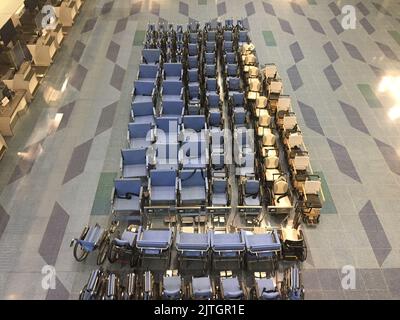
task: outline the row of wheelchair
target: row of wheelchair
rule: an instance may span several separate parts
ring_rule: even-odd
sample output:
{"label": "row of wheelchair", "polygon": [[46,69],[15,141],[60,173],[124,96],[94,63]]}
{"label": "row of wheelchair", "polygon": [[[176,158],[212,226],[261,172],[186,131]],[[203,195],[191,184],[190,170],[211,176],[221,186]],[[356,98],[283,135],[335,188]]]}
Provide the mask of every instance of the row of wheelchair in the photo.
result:
{"label": "row of wheelchair", "polygon": [[120,276],[116,273],[100,268],[91,272],[87,281],[79,296],[79,300],[185,300],[189,299],[202,300],[211,300],[215,299],[226,300],[242,300],[246,299],[257,300],[300,300],[304,298],[304,290],[301,283],[301,272],[297,266],[293,266],[283,271],[283,278],[279,281],[276,276],[270,276],[263,272],[255,272],[249,284],[239,276],[229,270],[220,272],[219,276],[212,278],[208,275],[195,277],[185,278],[176,270],[167,270],[158,281],[152,271],[146,271],[142,273],[129,273],[124,276]]}
{"label": "row of wheelchair", "polygon": [[[253,114],[256,120],[256,128],[259,146],[258,151],[262,160],[261,165],[265,185],[271,190],[271,198],[277,183],[282,181],[291,182],[290,187],[283,190],[292,189],[292,197],[281,199],[292,203],[294,193],[296,196],[295,211],[301,214],[304,222],[309,225],[316,225],[319,221],[320,213],[324,200],[320,177],[313,172],[310,161],[310,156],[305,144],[296,116],[292,108],[290,96],[283,94],[283,86],[275,65],[270,64],[259,70],[259,78],[263,88],[255,100]],[[281,165],[280,157],[288,166],[287,173]],[[283,145],[283,154],[279,153],[278,142]]]}
{"label": "row of wheelchair", "polygon": [[[180,220],[174,227],[164,228],[158,228],[150,226],[130,225],[121,233],[117,231],[118,223],[113,223],[110,228],[106,230],[97,224],[84,230],[81,237],[73,240],[75,258],[79,261],[83,261],[92,252],[98,249],[97,264],[101,265],[107,257],[110,263],[128,261],[132,268],[142,269],[153,262],[162,270],[177,263],[179,270],[187,270],[191,267],[206,272],[213,270],[220,270],[224,265],[235,266],[239,270],[257,270],[261,267],[273,274],[278,268],[279,261],[302,261],[306,259],[307,252],[302,231],[288,227],[269,230],[261,227],[252,230],[236,229],[226,230],[215,228],[208,228],[206,221],[198,217],[180,215]],[[176,261],[172,256],[172,251],[176,252]],[[80,253],[86,253],[83,255],[76,255]]]}

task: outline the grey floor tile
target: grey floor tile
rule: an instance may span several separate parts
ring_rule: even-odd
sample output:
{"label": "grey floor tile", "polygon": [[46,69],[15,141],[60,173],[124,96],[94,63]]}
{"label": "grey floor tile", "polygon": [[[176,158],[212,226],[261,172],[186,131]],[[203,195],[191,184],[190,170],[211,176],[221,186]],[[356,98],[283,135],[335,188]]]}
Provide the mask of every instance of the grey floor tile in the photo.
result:
{"label": "grey floor tile", "polygon": [[385,279],[390,292],[391,292],[393,298],[398,299],[400,299],[400,268],[390,268],[386,269],[382,269],[382,272]]}
{"label": "grey floor tile", "polygon": [[322,290],[326,291],[327,290],[340,290],[341,288],[341,278],[339,277],[339,273],[337,269],[318,269],[318,277],[321,284],[321,286]]}

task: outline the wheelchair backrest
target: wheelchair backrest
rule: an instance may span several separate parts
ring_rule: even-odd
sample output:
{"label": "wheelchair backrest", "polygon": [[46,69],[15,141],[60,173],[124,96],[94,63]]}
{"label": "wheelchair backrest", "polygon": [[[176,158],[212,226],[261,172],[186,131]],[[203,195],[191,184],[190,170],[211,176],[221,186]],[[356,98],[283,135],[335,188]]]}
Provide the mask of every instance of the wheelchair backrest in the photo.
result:
{"label": "wheelchair backrest", "polygon": [[289,111],[291,108],[291,101],[290,96],[285,96],[281,95],[278,100],[277,107],[277,111]]}
{"label": "wheelchair backrest", "polygon": [[200,94],[200,88],[199,83],[195,83],[195,84],[189,86],[189,97],[190,99],[195,98],[197,98]]}
{"label": "wheelchair backrest", "polygon": [[164,67],[165,75],[168,76],[181,76],[182,68],[182,64],[180,63],[164,63]]}
{"label": "wheelchair backrest", "polygon": [[198,47],[197,43],[189,43],[188,46],[188,51],[190,56],[192,56],[197,55],[199,50],[198,51]]}
{"label": "wheelchair backrest", "polygon": [[182,187],[203,186],[205,186],[205,177],[206,173],[201,170],[197,169],[199,170],[181,170],[180,175],[180,176]]}
{"label": "wheelchair backrest", "polygon": [[247,179],[245,183],[245,193],[248,194],[258,194],[260,185],[258,180],[251,180]]}
{"label": "wheelchair backrest", "polygon": [[317,180],[307,180],[306,179],[304,188],[306,194],[318,194],[321,188],[321,181]]}
{"label": "wheelchair backrest", "polygon": [[123,160],[123,164],[126,165],[130,165],[141,164],[145,165],[146,163],[146,151],[145,147],[140,149],[123,149],[122,148],[121,153]]}
{"label": "wheelchair backrest", "polygon": [[298,147],[300,147],[303,143],[303,137],[301,133],[292,133],[294,134],[290,134],[288,139],[288,143],[291,148]]}
{"label": "wheelchair backrest", "polygon": [[151,185],[154,186],[175,186],[176,182],[176,173],[175,171],[167,170],[152,170],[151,172],[150,170]]}
{"label": "wheelchair backrest", "polygon": [[130,138],[146,138],[149,133],[151,130],[151,123],[129,123],[128,126],[129,134]]}
{"label": "wheelchair backrest", "polygon": [[136,104],[133,100],[132,107],[132,109],[134,116],[148,116],[153,115],[154,111],[152,102],[148,102]]}
{"label": "wheelchair backrest", "polygon": [[216,59],[215,57],[215,53],[213,52],[206,52],[205,55],[205,59],[206,63],[210,64],[214,64]]}
{"label": "wheelchair backrest", "polygon": [[197,69],[189,69],[188,72],[188,78],[189,82],[198,82],[199,78],[199,70]]}
{"label": "wheelchair backrest", "polygon": [[216,65],[214,64],[206,64],[205,67],[205,75],[209,77],[215,77],[216,73]]}
{"label": "wheelchair backrest", "polygon": [[237,62],[236,53],[231,52],[227,52],[225,55],[226,64],[227,63],[232,64],[236,64]]}
{"label": "wheelchair backrest", "polygon": [[[310,159],[308,155],[302,156],[298,156],[296,155],[294,159],[294,167],[298,170],[306,170],[308,167],[310,163]],[[309,181],[312,182],[314,181]]]}
{"label": "wheelchair backrest", "polygon": [[182,81],[178,80],[164,80],[162,86],[162,94],[165,95],[180,95],[181,93],[182,87],[183,89]]}
{"label": "wheelchair backrest", "polygon": [[294,128],[297,124],[297,119],[295,115],[290,115],[288,116],[284,116],[283,121],[283,126],[286,130],[290,130]]}
{"label": "wheelchair backrest", "polygon": [[222,115],[219,109],[215,108],[216,109],[211,109],[209,113],[209,125],[212,126],[218,126],[222,123],[221,122]]}
{"label": "wheelchair backrest", "polygon": [[160,49],[143,49],[142,51],[142,55],[145,63],[155,63],[155,64],[159,63],[160,57]]}
{"label": "wheelchair backrest", "polygon": [[208,105],[210,108],[213,107],[217,108],[219,106],[220,98],[218,94],[207,94]]}
{"label": "wheelchair backrest", "polygon": [[134,83],[135,91],[134,89],[134,94],[136,95],[140,95],[151,96],[154,88],[155,88],[155,83],[148,81],[136,80]]}
{"label": "wheelchair backrest", "polygon": [[220,153],[212,152],[211,155],[211,164],[218,167],[226,165],[225,164],[225,155],[224,153]]}
{"label": "wheelchair backrest", "polygon": [[275,78],[277,74],[277,66],[274,64],[266,64],[263,70],[265,78],[270,79]]}
{"label": "wheelchair backrest", "polygon": [[248,40],[248,32],[244,30],[240,30],[242,31],[239,31],[239,42],[247,42]]}
{"label": "wheelchair backrest", "polygon": [[183,122],[185,129],[191,129],[197,132],[199,132],[203,129],[205,129],[205,116],[203,115],[188,115],[183,117]]}
{"label": "wheelchair backrest", "polygon": [[245,124],[246,122],[246,110],[245,112],[244,108],[235,108],[234,111],[234,115],[233,113],[234,119],[234,123],[237,124]]}
{"label": "wheelchair backrest", "polygon": [[269,156],[264,159],[264,165],[266,169],[274,169],[278,168],[279,164],[279,157],[275,156]]}
{"label": "wheelchair backrest", "polygon": [[256,98],[256,107],[262,109],[266,108],[267,107],[267,103],[268,101],[267,97],[263,96],[260,96]]}
{"label": "wheelchair backrest", "polygon": [[229,77],[228,80],[228,90],[233,90],[238,91],[240,88],[240,78],[238,77]]}
{"label": "wheelchair backrest", "polygon": [[282,195],[287,193],[288,191],[288,184],[286,180],[287,179],[282,176],[276,180],[274,181],[273,190],[275,195]]}
{"label": "wheelchair backrest", "polygon": [[158,70],[158,66],[155,65],[141,64],[139,66],[139,79],[142,78],[156,78]]}
{"label": "wheelchair backrest", "polygon": [[251,78],[249,81],[249,90],[252,91],[258,92],[261,91],[261,83],[259,79],[255,78]]}
{"label": "wheelchair backrest", "polygon": [[282,92],[283,86],[282,82],[279,78],[279,80],[272,80],[269,86],[269,91],[272,93],[278,93],[280,94]]}
{"label": "wheelchair backrest", "polygon": [[227,72],[228,76],[233,76],[237,75],[238,67],[238,66],[239,65],[235,64],[228,63],[226,69],[227,67]]}
{"label": "wheelchair backrest", "polygon": [[183,100],[168,101],[167,99],[167,101],[163,101],[162,106],[162,115],[172,115],[170,116],[177,115],[182,115],[184,107],[184,103]]}
{"label": "wheelchair backrest", "polygon": [[214,78],[206,78],[206,90],[209,91],[216,91],[217,89],[217,80]]}
{"label": "wheelchair backrest", "polygon": [[213,178],[212,181],[212,189],[213,193],[217,194],[220,193],[226,193],[228,185],[227,180],[223,178]]}
{"label": "wheelchair backrest", "polygon": [[155,148],[156,151],[157,163],[163,163],[177,164],[178,162],[178,155],[179,147],[178,143],[157,143]]}
{"label": "wheelchair backrest", "polygon": [[159,129],[166,133],[173,133],[178,132],[178,118],[176,117],[159,117],[155,119],[157,127],[157,129]]}
{"label": "wheelchair backrest", "polygon": [[139,179],[115,179],[114,182],[115,191],[117,195],[118,196],[122,197],[126,197],[128,193],[129,194],[132,194],[138,196],[139,196],[141,187],[141,180]]}
{"label": "wheelchair backrest", "polygon": [[[236,92],[232,94],[232,101],[234,106],[244,106],[244,93],[238,92]],[[234,79],[236,78],[231,78]]]}
{"label": "wheelchair backrest", "polygon": [[276,141],[276,137],[272,132],[268,130],[269,131],[265,131],[263,137],[263,145],[266,146],[270,146],[274,145]]}
{"label": "wheelchair backrest", "polygon": [[204,155],[205,155],[207,146],[205,141],[200,139],[197,141],[190,141],[190,140],[182,144],[181,151],[182,149],[183,155],[184,157],[191,158],[199,158]]}
{"label": "wheelchair backrest", "polygon": [[261,109],[259,115],[259,125],[266,127],[269,127],[271,122],[271,116],[269,114],[268,110],[264,109]]}

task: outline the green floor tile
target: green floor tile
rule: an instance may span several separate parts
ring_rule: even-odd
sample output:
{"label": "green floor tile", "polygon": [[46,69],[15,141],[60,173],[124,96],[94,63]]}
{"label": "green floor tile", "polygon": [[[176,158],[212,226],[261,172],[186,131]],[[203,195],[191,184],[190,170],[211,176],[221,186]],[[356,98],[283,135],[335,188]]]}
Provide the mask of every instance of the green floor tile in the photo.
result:
{"label": "green floor tile", "polygon": [[198,4],[201,5],[207,5],[207,0],[198,0]]}
{"label": "green floor tile", "polygon": [[323,194],[324,192],[325,202],[322,209],[321,210],[321,214],[337,214],[337,210],[332,197],[328,186],[325,178],[322,172],[315,172],[315,174],[319,175],[321,179]]}
{"label": "green floor tile", "polygon": [[315,0],[308,0],[308,4],[312,5],[316,5],[317,4]]}
{"label": "green floor tile", "polygon": [[398,44],[399,46],[400,44],[400,33],[397,31],[388,31],[388,32],[392,37]]}
{"label": "green floor tile", "polygon": [[276,42],[274,37],[272,31],[262,31],[265,42],[267,46],[276,46]]}
{"label": "green floor tile", "polygon": [[381,103],[371,88],[370,85],[366,84],[358,84],[357,86],[364,97],[368,104],[371,108],[382,108],[382,104]]}
{"label": "green floor tile", "polygon": [[91,214],[94,215],[106,215],[110,214],[111,206],[111,195],[114,183],[113,182],[116,176],[116,172],[102,172],[101,174],[96,192],[95,199],[93,203]]}
{"label": "green floor tile", "polygon": [[134,46],[142,46],[145,38],[145,31],[143,30],[136,30],[133,43]]}

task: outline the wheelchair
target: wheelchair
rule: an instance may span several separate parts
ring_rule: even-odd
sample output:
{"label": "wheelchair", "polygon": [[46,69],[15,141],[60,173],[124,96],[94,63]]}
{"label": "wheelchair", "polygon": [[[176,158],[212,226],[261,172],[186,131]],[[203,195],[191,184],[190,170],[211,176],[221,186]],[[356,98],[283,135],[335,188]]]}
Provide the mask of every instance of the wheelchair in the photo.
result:
{"label": "wheelchair", "polygon": [[124,289],[121,284],[119,277],[114,273],[108,272],[103,283],[103,290],[101,300],[121,300],[123,296]]}
{"label": "wheelchair", "polygon": [[[284,227],[282,225],[280,236],[280,240],[282,244],[282,258],[285,260],[305,261],[307,257],[307,247],[304,235],[299,223],[295,221],[293,224],[289,223]],[[296,213],[295,220],[299,220],[301,212],[298,211],[298,208],[296,208]]]}
{"label": "wheelchair", "polygon": [[101,287],[103,286],[104,277],[104,273],[102,269],[102,268],[99,269],[91,271],[88,281],[80,292],[78,300],[97,300],[99,296]]}
{"label": "wheelchair", "polygon": [[90,253],[98,249],[99,251],[97,258],[97,264],[100,265],[105,261],[110,243],[110,237],[115,231],[118,225],[117,221],[112,223],[109,229],[102,228],[99,224],[95,224],[95,226],[86,226],[83,230],[79,238],[71,239],[70,247],[74,246],[73,253],[74,256],[77,261],[80,262],[84,261]]}
{"label": "wheelchair", "polygon": [[238,276],[233,275],[232,271],[220,271],[219,286],[217,287],[218,295],[219,299],[228,300],[246,300],[246,295],[245,288],[242,282]]}
{"label": "wheelchair", "polygon": [[151,300],[155,298],[154,287],[154,277],[151,271],[145,271],[143,275],[139,285],[139,295],[138,299],[143,300]]}
{"label": "wheelchair", "polygon": [[278,286],[277,280],[275,276],[268,276],[266,272],[254,272],[254,282],[253,286],[250,291],[250,300],[281,300],[282,298],[280,290]]}
{"label": "wheelchair", "polygon": [[137,229],[135,225],[130,225],[124,231],[121,236],[118,235],[112,240],[107,254],[109,262],[112,263],[116,262],[120,257],[120,256],[125,255],[129,256],[130,266],[133,268],[137,259],[137,255],[135,253],[135,246],[137,235]]}
{"label": "wheelchair", "polygon": [[161,299],[168,300],[181,300],[183,297],[184,289],[184,285],[183,278],[179,275],[178,270],[167,270],[165,274],[163,275],[162,282],[160,286],[160,291],[159,295]]}
{"label": "wheelchair", "polygon": [[126,277],[127,279],[127,283],[124,291],[122,296],[123,298],[123,300],[135,300],[137,299],[137,295],[136,290],[138,285],[137,282],[137,277],[135,273],[128,273]]}
{"label": "wheelchair", "polygon": [[304,288],[302,284],[301,273],[299,267],[295,265],[286,270],[285,273],[282,285],[282,290],[285,300],[304,300]]}

